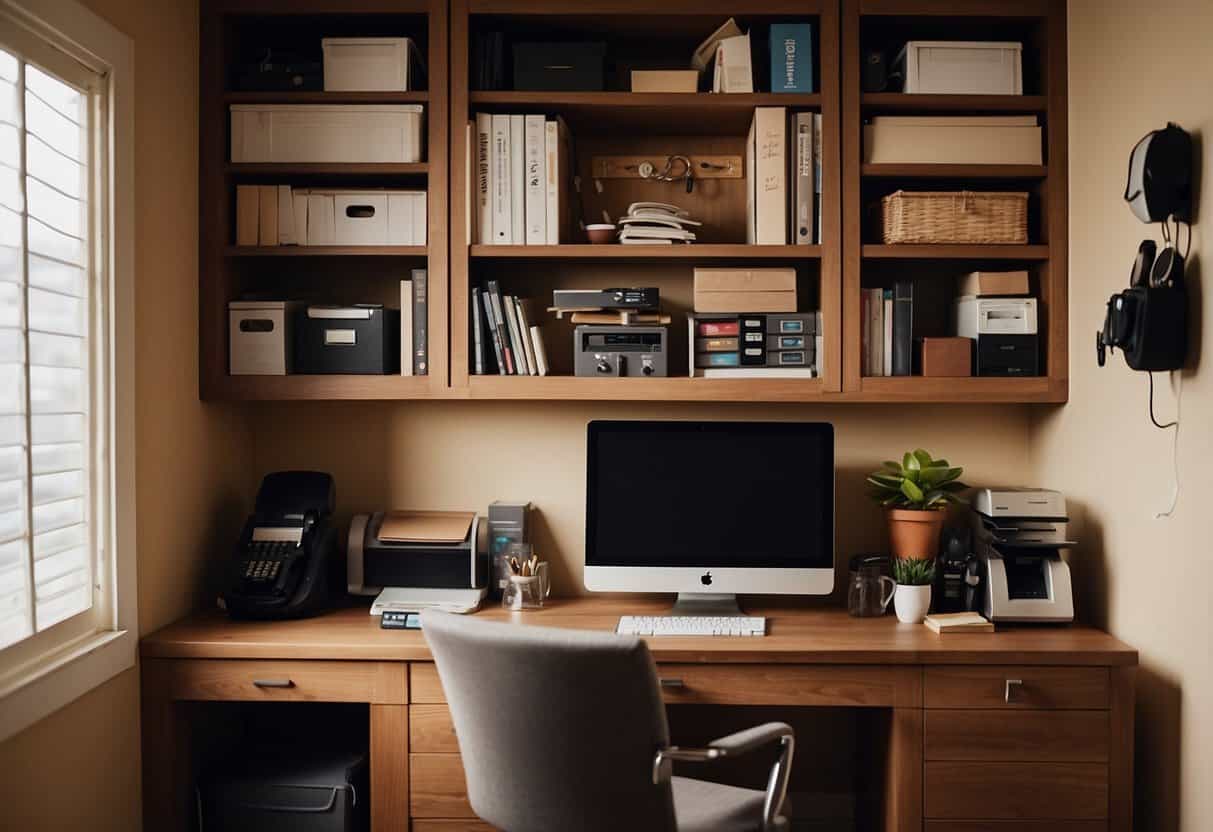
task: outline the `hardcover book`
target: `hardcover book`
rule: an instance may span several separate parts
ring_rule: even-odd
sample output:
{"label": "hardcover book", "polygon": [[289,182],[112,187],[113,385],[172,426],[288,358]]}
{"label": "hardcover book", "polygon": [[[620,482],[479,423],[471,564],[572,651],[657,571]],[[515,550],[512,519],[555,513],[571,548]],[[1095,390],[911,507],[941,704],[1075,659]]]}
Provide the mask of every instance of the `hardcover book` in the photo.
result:
{"label": "hardcover book", "polygon": [[771,93],[811,93],[813,88],[812,40],[812,25],[805,23],[772,23],[769,29]]}

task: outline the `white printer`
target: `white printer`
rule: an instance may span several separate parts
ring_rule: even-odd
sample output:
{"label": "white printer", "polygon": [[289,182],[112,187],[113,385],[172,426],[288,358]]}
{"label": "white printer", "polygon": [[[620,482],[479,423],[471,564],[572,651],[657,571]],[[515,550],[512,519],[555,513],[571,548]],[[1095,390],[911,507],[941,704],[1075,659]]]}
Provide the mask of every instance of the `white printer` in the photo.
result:
{"label": "white printer", "polygon": [[968,582],[978,588],[974,606],[993,622],[1068,623],[1075,619],[1069,568],[1060,551],[1075,544],[1068,537],[1065,498],[1060,492],[1042,489],[1013,487],[979,489],[972,503],[974,521],[975,571]]}

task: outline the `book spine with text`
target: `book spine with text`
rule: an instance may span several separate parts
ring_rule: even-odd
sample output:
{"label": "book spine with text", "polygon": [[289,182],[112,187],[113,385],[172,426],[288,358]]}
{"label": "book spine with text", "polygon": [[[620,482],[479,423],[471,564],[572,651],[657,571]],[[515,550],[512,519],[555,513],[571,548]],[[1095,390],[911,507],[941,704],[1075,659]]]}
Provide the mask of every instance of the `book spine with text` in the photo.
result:
{"label": "book spine with text", "polygon": [[510,155],[509,159],[511,183],[510,182],[512,244],[521,245],[526,243],[525,190],[525,117],[520,115],[509,115],[510,127]]}
{"label": "book spine with text", "polygon": [[508,115],[494,114],[492,118],[491,172],[490,176],[491,194],[491,224],[494,244],[513,244],[511,211],[512,201],[511,193],[510,142],[510,120]]}
{"label": "book spine with text", "polygon": [[812,113],[797,113],[795,139],[796,146],[795,223],[796,234],[794,243],[802,245],[813,244],[815,235],[813,226],[814,216],[813,208],[815,191],[814,176],[813,130]]}
{"label": "book spine with text", "polygon": [[426,269],[413,269],[412,273],[413,291],[412,313],[413,329],[412,347],[414,355],[414,373],[419,376],[428,375],[428,281]]}
{"label": "book spine with text", "polygon": [[787,202],[786,198],[787,176],[785,156],[788,151],[786,144],[786,107],[760,107],[755,109],[754,121],[757,127],[755,139],[756,165],[755,173],[756,201],[756,243],[761,244],[783,245],[787,243]]}
{"label": "book spine with text", "polygon": [[883,359],[882,364],[884,376],[893,376],[893,326],[894,322],[893,301],[893,291],[885,289],[882,294],[882,318],[883,326],[882,337]]}
{"label": "book spine with text", "polygon": [[495,280],[490,280],[485,283],[491,302],[494,329],[500,344],[502,363],[501,361],[502,374],[511,375],[516,373],[515,364],[507,326],[499,283]]}
{"label": "book spine with text", "polygon": [[400,375],[405,376],[414,376],[413,355],[413,280],[400,280]]}
{"label": "book spine with text", "polygon": [[[491,293],[486,288],[481,291],[481,297],[484,309],[484,326],[487,337],[492,346],[495,361],[494,366],[496,374],[503,375],[507,374],[504,359],[503,345],[496,327]],[[486,358],[488,349],[486,345]]]}
{"label": "book spine with text", "polygon": [[814,198],[813,203],[813,211],[816,226],[814,240],[820,245],[823,241],[822,201],[822,148],[823,144],[822,127],[822,116],[819,112],[812,114],[813,131]]}
{"label": "book spine with text", "polygon": [[514,296],[508,295],[503,295],[502,300],[507,326],[507,330],[511,345],[511,354],[516,374],[521,375],[530,375],[524,346],[517,316],[516,300]]}
{"label": "book spine with text", "polygon": [[894,284],[893,311],[894,318],[893,347],[893,376],[908,376],[912,375],[913,323],[913,281],[899,281]]}
{"label": "book spine with text", "polygon": [[493,130],[491,113],[477,113],[475,119],[476,157],[476,202],[475,209],[477,217],[475,242],[482,244],[491,244],[495,242],[492,218],[492,180],[491,151]]}
{"label": "book spine with text", "polygon": [[527,245],[542,245],[546,243],[546,200],[547,196],[546,177],[546,140],[545,119],[543,115],[526,115],[524,124],[525,140],[525,237]]}
{"label": "book spine with text", "polygon": [[482,329],[482,303],[480,297],[480,289],[472,286],[471,293],[472,356],[473,355],[472,371],[474,375],[482,375],[486,374],[484,352],[484,345]]}

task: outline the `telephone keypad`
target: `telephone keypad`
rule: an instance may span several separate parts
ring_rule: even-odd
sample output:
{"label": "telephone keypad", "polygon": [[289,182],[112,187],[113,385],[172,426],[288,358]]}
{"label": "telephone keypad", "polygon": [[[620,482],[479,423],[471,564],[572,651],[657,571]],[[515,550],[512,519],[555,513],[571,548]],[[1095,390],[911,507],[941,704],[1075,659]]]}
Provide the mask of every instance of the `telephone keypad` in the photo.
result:
{"label": "telephone keypad", "polygon": [[246,551],[246,558],[243,562],[243,577],[247,580],[258,583],[277,581],[285,559],[299,547],[296,543],[284,541],[251,541]]}

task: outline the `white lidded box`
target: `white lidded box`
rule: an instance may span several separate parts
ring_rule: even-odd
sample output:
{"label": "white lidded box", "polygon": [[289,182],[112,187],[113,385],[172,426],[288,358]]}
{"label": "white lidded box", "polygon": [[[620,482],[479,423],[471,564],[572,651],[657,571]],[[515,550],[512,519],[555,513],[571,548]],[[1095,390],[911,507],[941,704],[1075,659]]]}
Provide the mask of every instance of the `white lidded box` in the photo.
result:
{"label": "white lidded box", "polygon": [[307,193],[304,245],[426,245],[427,209],[427,193],[422,191],[358,190],[312,190]]}
{"label": "white lidded box", "polygon": [[229,305],[229,371],[231,375],[285,375],[291,372],[291,340],[292,321],[298,304],[284,301],[231,301]]}
{"label": "white lidded box", "polygon": [[231,162],[236,163],[409,163],[422,161],[423,105],[258,105],[231,105]]}
{"label": "white lidded box", "polygon": [[406,91],[416,88],[420,74],[420,56],[413,41],[408,38],[378,37],[374,38],[322,38],[324,91]]}
{"label": "white lidded box", "polygon": [[1022,95],[1022,44],[1016,42],[946,41],[909,41],[897,56],[894,69],[904,72],[904,92],[922,94],[985,94]]}

